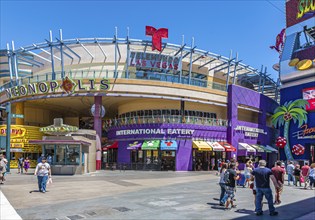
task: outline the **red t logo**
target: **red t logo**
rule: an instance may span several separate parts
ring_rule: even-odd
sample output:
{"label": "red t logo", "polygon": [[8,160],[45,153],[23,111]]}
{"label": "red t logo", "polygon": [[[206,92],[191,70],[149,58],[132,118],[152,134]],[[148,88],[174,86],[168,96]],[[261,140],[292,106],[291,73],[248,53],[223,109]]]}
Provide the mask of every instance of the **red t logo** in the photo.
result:
{"label": "red t logo", "polygon": [[152,50],[158,49],[156,50],[161,51],[162,49],[162,38],[168,38],[168,29],[164,28],[157,29],[151,26],[146,26],[146,35],[148,36],[152,36]]}

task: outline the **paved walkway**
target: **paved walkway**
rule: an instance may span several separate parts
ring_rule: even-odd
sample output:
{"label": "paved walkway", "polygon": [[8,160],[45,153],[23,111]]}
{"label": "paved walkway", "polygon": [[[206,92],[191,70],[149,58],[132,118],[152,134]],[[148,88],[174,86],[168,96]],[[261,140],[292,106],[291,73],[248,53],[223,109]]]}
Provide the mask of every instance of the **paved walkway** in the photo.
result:
{"label": "paved walkway", "polygon": [[22,219],[17,213],[10,203],[7,199],[2,192],[1,190],[0,192],[0,219],[3,220],[18,220]]}
{"label": "paved walkway", "polygon": [[237,188],[236,198],[238,207],[230,211],[225,211],[218,205],[219,187],[217,183],[218,177],[208,172],[153,172],[131,171],[122,172],[116,171],[102,171],[90,175],[72,176],[54,176],[52,185],[48,187],[48,192],[44,194],[36,192],[36,177],[32,175],[21,175],[13,174],[8,176],[8,180],[1,189],[18,213],[24,219],[124,219],[241,219],[295,219],[306,220],[314,215],[315,207],[315,191],[285,186],[282,198],[283,203],[276,207],[279,212],[279,216],[269,217],[266,204],[264,207],[264,216],[256,217],[254,213],[253,197],[251,189],[241,187]]}

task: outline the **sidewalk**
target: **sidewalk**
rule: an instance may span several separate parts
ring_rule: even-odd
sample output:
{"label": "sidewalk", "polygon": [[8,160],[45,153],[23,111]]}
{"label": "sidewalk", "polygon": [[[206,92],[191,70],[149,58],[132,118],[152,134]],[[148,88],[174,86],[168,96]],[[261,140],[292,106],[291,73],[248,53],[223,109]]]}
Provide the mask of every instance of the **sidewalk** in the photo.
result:
{"label": "sidewalk", "polygon": [[3,220],[22,220],[22,219],[17,213],[5,196],[2,192],[1,190],[0,193],[0,219]]}

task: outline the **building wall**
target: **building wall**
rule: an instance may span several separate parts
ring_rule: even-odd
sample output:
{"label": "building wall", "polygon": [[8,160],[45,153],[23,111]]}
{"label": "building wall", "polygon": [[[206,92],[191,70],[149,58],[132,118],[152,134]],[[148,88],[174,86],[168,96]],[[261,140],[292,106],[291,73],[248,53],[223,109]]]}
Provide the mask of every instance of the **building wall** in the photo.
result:
{"label": "building wall", "polygon": [[[239,149],[238,143],[258,144],[267,145],[271,145],[271,146],[275,144],[275,135],[277,130],[268,127],[266,123],[267,113],[273,113],[275,109],[278,105],[275,101],[259,93],[249,89],[240,86],[234,85],[230,85],[228,91],[228,117],[230,121],[230,125],[232,125],[228,127],[228,140],[235,148]],[[258,123],[254,123],[242,121],[238,120],[238,105],[243,105],[258,109],[262,112],[258,120]],[[237,131],[234,129],[238,126],[246,126],[252,128],[256,128],[263,129],[266,134],[258,134],[258,137],[254,138],[250,137],[246,137],[243,132]]]}
{"label": "building wall", "polygon": [[[300,144],[304,146],[305,148],[305,152],[303,155],[297,156],[293,154],[293,157],[298,160],[310,159],[310,145],[315,145],[315,131],[310,134],[314,137],[312,138],[302,139],[298,139],[297,134],[297,132],[300,132],[304,130],[300,128],[299,129],[298,123],[294,123],[293,121],[290,122],[289,133],[289,141],[291,148],[296,144]],[[315,81],[308,83],[290,87],[283,89],[282,88],[280,92],[281,96],[281,101],[280,105],[282,105],[286,102],[293,101],[297,99],[303,99],[302,89],[306,88],[315,87]],[[308,117],[307,123],[308,128],[314,128],[315,126],[315,111],[308,111],[307,117]],[[285,159],[284,151],[282,149],[281,152],[281,159]],[[283,128],[281,128],[281,136],[283,136]]]}

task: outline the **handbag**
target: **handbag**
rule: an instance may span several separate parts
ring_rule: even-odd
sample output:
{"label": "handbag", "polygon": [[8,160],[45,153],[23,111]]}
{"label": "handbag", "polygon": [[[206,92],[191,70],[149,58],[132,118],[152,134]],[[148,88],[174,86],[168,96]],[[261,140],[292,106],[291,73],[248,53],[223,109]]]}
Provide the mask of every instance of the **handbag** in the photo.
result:
{"label": "handbag", "polygon": [[300,176],[300,182],[303,183],[304,183],[304,177],[302,176]]}

